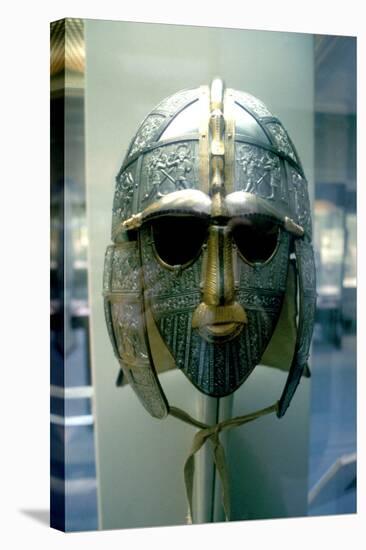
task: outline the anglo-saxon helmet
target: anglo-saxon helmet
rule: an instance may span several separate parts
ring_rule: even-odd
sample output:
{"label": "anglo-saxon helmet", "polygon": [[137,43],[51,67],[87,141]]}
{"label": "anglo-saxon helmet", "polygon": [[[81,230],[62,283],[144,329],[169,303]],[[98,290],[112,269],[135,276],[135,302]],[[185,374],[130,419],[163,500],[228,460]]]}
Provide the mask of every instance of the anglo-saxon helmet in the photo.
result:
{"label": "anglo-saxon helmet", "polygon": [[[117,177],[113,208],[112,235],[113,244],[107,248],[104,275],[105,316],[114,351],[125,377],[151,415],[162,419],[169,411],[169,405],[159,381],[158,373],[172,368],[179,368],[198,390],[210,396],[222,397],[233,393],[262,361],[284,317],[291,315],[295,332],[288,377],[276,412],[280,417],[285,413],[307,364],[315,309],[315,275],[311,233],[311,220],[307,184],[297,152],[281,122],[271,114],[263,103],[251,95],[225,87],[221,80],[215,79],[211,85],[179,92],[161,102],[143,121],[131,143]],[[286,309],[289,291],[298,309]]]}

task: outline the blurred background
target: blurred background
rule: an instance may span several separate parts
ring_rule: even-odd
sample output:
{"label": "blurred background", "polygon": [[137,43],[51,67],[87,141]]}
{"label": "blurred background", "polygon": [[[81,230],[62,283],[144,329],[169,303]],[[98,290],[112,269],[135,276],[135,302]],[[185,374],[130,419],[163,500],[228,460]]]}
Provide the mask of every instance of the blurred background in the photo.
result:
{"label": "blurred background", "polygon": [[[314,178],[315,182],[313,214],[318,301],[311,359],[311,386],[308,497],[308,515],[353,513],[356,509],[356,38],[314,35]],[[90,345],[90,307],[88,295],[88,243],[85,174],[84,74],[85,64],[84,23],[81,19],[54,22],[51,27],[51,363],[51,525],[69,531],[98,529],[97,489],[93,400]],[[66,66],[62,55],[67,47]]]}
{"label": "blurred background", "polygon": [[356,512],[356,268],[356,211],[356,38],[328,36],[314,36],[315,87],[314,91],[315,119],[315,197],[313,213],[314,235],[317,275],[317,311],[312,353],[311,416],[309,466],[309,515]]}

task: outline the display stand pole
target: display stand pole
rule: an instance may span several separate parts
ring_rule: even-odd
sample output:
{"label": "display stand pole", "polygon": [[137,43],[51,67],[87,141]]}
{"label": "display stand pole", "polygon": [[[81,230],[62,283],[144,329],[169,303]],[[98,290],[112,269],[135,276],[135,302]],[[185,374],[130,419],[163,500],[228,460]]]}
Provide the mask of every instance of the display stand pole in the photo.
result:
{"label": "display stand pole", "polygon": [[[196,455],[194,498],[193,515],[193,523],[206,523],[224,521],[225,518],[221,502],[221,490],[213,461],[212,452],[209,441]],[[221,399],[200,395],[197,405],[197,419],[207,424],[212,425],[231,417],[233,399],[232,395]],[[223,432],[220,436],[225,452],[227,446],[226,442],[227,434]]]}

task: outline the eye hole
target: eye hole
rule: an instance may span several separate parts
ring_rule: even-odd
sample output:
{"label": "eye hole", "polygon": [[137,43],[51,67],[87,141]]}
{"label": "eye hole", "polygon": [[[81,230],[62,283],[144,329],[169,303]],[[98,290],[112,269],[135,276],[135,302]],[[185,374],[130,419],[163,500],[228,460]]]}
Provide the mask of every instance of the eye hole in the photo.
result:
{"label": "eye hole", "polygon": [[169,266],[185,265],[195,259],[199,253],[203,244],[207,237],[207,224],[204,220],[193,217],[165,217],[154,221],[152,224],[152,233],[156,252],[162,261]]}
{"label": "eye hole", "polygon": [[279,227],[270,220],[257,217],[252,219],[244,218],[236,221],[232,231],[234,241],[238,248],[240,253],[247,262],[252,263],[263,263],[269,260],[275,252],[277,246],[279,233]]}

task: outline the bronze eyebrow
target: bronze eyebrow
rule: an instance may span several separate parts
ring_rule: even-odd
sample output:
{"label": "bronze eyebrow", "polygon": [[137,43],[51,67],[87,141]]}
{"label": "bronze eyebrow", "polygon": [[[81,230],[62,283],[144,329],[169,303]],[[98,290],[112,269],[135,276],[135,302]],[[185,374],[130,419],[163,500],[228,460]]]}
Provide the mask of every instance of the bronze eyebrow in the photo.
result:
{"label": "bronze eyebrow", "polygon": [[139,228],[145,220],[165,215],[187,215],[209,217],[211,212],[211,201],[210,197],[201,191],[189,189],[174,192],[162,197],[151,204],[142,211],[133,215],[118,226],[116,233],[122,230],[129,230]]}
{"label": "bronze eyebrow", "polygon": [[290,233],[298,237],[302,237],[304,234],[304,229],[291,218],[285,210],[281,210],[272,206],[267,200],[249,193],[242,191],[238,191],[225,196],[225,204],[230,217],[251,215],[256,214],[262,215],[274,219]]}

